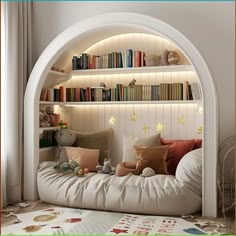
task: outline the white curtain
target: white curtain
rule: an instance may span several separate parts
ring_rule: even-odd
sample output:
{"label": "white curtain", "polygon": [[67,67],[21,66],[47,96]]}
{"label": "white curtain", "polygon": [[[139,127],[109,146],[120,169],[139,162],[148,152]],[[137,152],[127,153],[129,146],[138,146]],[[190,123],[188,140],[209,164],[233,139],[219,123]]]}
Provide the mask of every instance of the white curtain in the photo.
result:
{"label": "white curtain", "polygon": [[6,206],[7,203],[12,202],[19,202],[22,196],[23,152],[23,112],[24,92],[30,72],[32,68],[31,41],[31,12],[32,2],[1,2],[1,56],[1,138],[1,180],[2,206]]}

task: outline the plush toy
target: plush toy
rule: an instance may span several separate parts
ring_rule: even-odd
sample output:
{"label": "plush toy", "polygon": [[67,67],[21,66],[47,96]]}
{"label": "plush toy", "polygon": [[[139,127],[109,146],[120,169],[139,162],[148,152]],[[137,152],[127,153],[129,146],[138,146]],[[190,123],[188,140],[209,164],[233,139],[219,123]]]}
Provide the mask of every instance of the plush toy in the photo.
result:
{"label": "plush toy", "polygon": [[71,146],[76,140],[76,134],[70,130],[68,129],[59,129],[55,134],[55,138],[57,142],[58,146],[58,159],[57,163],[53,165],[53,168],[56,169],[68,170],[69,169],[74,170],[78,165],[75,161],[71,160],[69,162],[65,148],[62,147],[65,146]]}
{"label": "plush toy", "polygon": [[98,173],[113,174],[115,174],[115,169],[113,166],[112,168],[111,161],[110,159],[104,159],[104,163],[102,167],[102,165],[97,165],[96,168],[98,171]]}
{"label": "plush toy", "polygon": [[147,167],[143,169],[142,174],[140,174],[141,176],[146,177],[150,177],[155,175],[155,171],[151,168],[149,167]]}

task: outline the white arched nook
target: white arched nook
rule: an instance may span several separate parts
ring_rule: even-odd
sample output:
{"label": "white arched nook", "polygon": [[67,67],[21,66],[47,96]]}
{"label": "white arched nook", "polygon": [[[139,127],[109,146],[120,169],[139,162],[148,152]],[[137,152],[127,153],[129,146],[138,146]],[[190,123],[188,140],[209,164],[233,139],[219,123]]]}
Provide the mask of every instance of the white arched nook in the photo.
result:
{"label": "white arched nook", "polygon": [[133,32],[142,33],[148,33],[154,35],[161,35],[175,43],[184,53],[186,57],[193,65],[201,83],[204,100],[203,104],[204,112],[203,157],[203,175],[202,184],[203,194],[202,199],[203,203],[202,212],[203,216],[210,216],[215,217],[217,214],[217,191],[216,178],[218,125],[217,116],[217,98],[214,83],[206,64],[196,48],[185,36],[178,31],[167,24],[154,18],[148,16],[132,13],[106,13],[108,14],[98,15],[79,22],[69,28],[58,36],[44,51],[35,65],[30,77],[25,94],[25,102],[24,125],[25,129],[24,134],[24,199],[29,200],[34,200],[38,198],[37,190],[36,175],[39,162],[39,128],[38,124],[39,110],[39,99],[41,90],[51,67],[66,50],[70,50],[70,46],[78,41],[81,53],[98,41],[114,35]]}

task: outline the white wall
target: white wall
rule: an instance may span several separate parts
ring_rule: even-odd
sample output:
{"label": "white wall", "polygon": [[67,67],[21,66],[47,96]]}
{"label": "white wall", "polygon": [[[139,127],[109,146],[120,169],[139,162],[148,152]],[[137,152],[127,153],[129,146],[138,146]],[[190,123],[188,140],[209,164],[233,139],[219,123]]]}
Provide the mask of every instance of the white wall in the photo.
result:
{"label": "white wall", "polygon": [[234,70],[235,60],[234,56],[235,48],[234,46],[235,42],[235,23],[234,2],[33,2],[33,59],[35,63],[42,52],[53,39],[68,27],[80,20],[96,14],[101,14],[107,12],[115,12],[119,11],[134,12],[155,17],[167,23],[181,32],[195,45],[199,52],[203,57],[215,81],[216,88],[219,99],[219,141],[220,143],[226,138],[234,134],[235,114],[235,77]]}

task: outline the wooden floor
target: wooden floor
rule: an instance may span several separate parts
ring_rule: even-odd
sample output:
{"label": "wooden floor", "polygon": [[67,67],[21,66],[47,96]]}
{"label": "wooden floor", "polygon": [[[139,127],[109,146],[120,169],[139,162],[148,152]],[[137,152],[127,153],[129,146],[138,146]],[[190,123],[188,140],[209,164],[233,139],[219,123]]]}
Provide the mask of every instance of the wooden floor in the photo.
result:
{"label": "wooden floor", "polygon": [[[190,217],[185,220],[200,224],[202,229],[206,231],[210,234],[215,234],[213,235],[220,234],[228,234],[235,235],[235,216],[234,212],[230,212],[232,213],[228,213],[225,219],[222,217],[214,218],[206,217],[202,217],[201,214],[194,214],[190,219]],[[1,226],[5,226],[11,224],[12,224],[16,221],[16,217],[12,216],[4,217],[12,211],[15,214],[25,213],[44,209],[52,207],[57,207],[59,206],[49,204],[39,201],[33,201],[31,202],[26,202],[30,204],[30,205],[26,207],[10,206],[2,210],[1,219]],[[207,226],[201,226],[205,223],[207,223]]]}

